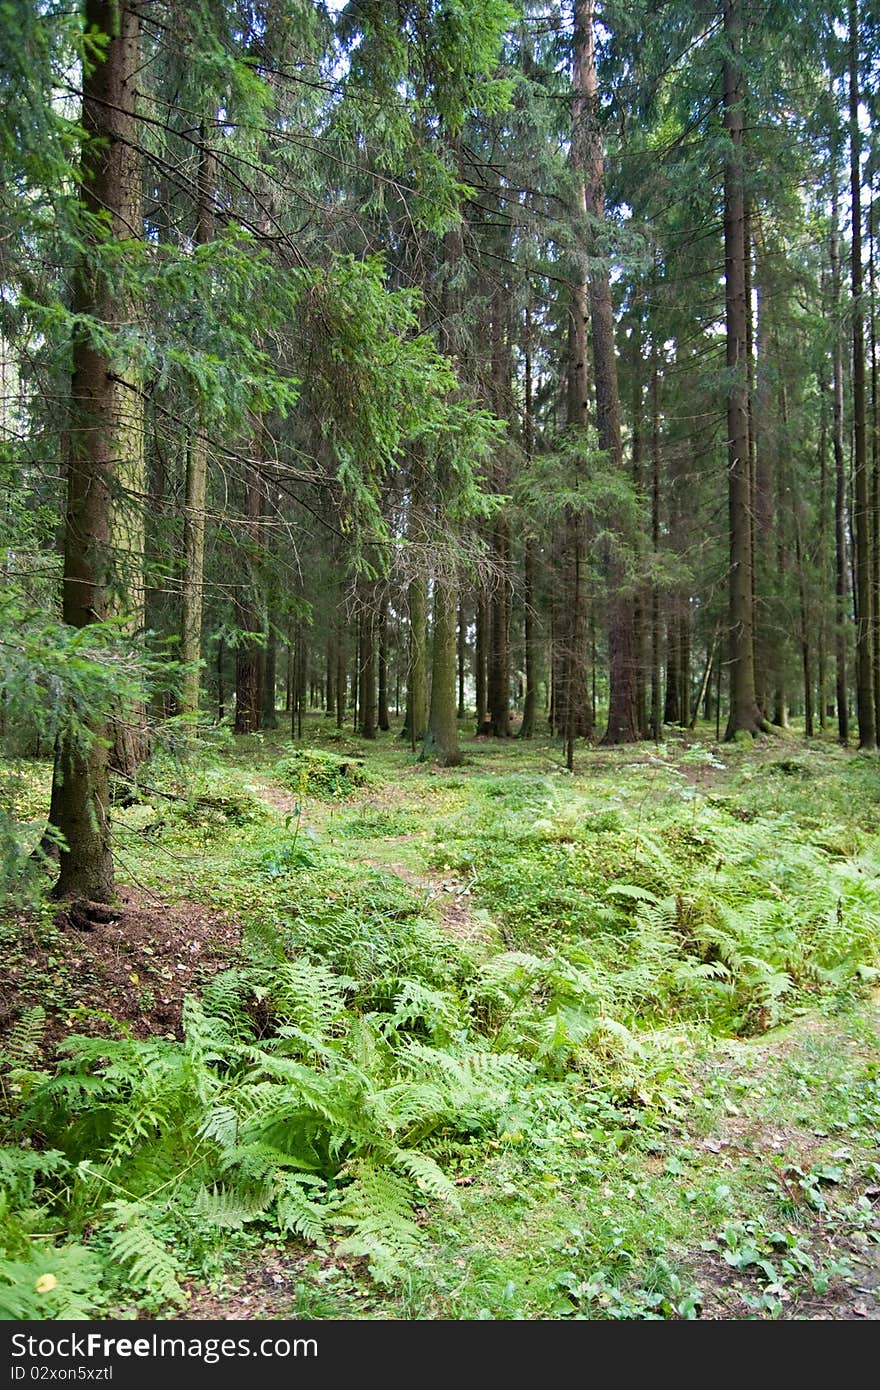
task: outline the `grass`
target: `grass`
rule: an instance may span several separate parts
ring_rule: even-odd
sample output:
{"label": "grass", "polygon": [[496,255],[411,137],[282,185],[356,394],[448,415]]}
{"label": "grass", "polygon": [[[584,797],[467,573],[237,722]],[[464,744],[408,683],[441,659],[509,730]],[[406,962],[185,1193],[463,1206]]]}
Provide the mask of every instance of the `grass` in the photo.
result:
{"label": "grass", "polygon": [[[232,1263],[278,1246],[297,1267],[297,1288],[283,1314],[314,1317],[516,1318],[807,1317],[848,1308],[878,1263],[876,1204],[880,1103],[875,982],[880,964],[880,840],[874,819],[880,781],[877,759],[790,739],[718,749],[705,733],[657,746],[579,751],[573,778],[551,741],[465,742],[466,763],[452,772],[421,764],[391,735],[366,745],[313,719],[302,749],[271,733],[189,753],[160,752],[143,780],[182,799],[151,796],[114,813],[121,876],[159,894],[233,912],[246,926],[236,1004],[205,1003],[215,1049],[180,1103],[196,1135],[205,1087],[238,1102],[256,1084],[219,1024],[231,1018],[267,1076],[279,1055],[346,1096],[311,1100],[309,1134],[324,1134],[311,1199],[316,1247],[295,1244],[270,1190],[221,1141],[192,1140],[193,1186],[174,1188],[164,1221],[102,1207],[67,1134],[92,1123],[89,1098],[62,1102],[44,1067],[9,1069],[22,1093],[6,1130],[11,1152],[35,1126],[65,1153],[59,1176],[38,1175],[26,1199],[74,1237],[86,1265],[141,1221],[161,1248],[147,1279],[116,1280],[107,1268],[82,1277],[89,1316],[121,1304],[167,1311],[183,1281],[229,1280]],[[157,1102],[154,1122],[113,1168],[104,1148],[97,1168],[148,1207],[145,1173],[171,1137],[172,1112]],[[18,766],[6,782],[36,823],[46,771]],[[106,1066],[98,1045],[67,1072],[92,1088]],[[11,1209],[7,1250],[27,1264],[28,1221]],[[339,1002],[305,1023],[301,995],[317,983]],[[111,1147],[135,1095],[129,1079],[101,1142]],[[277,981],[290,965],[310,971],[286,1003]],[[394,1208],[399,1249],[379,1238],[380,1217]],[[212,1193],[224,1188],[252,1207],[239,1219]],[[150,1068],[134,1044],[114,1065]],[[61,941],[51,984],[66,999]],[[205,1220],[197,1230],[185,1213],[199,1201]],[[160,1253],[178,1250],[163,1285]]]}

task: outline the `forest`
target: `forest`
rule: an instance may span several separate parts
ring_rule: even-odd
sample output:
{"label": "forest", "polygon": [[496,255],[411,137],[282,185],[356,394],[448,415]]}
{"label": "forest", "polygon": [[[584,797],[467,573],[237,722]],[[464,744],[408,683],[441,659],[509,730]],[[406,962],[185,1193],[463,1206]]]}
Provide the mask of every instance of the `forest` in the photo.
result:
{"label": "forest", "polygon": [[0,16],[0,1320],[880,1320],[880,304],[880,147],[873,126],[880,74],[880,7],[868,0],[11,0]]}

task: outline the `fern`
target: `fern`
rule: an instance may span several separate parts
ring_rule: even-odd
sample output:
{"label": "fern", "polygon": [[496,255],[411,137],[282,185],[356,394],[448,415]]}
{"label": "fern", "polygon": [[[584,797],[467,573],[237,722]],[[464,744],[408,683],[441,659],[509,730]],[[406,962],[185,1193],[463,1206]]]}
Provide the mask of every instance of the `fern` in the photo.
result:
{"label": "fern", "polygon": [[113,1213],[113,1224],[118,1227],[109,1244],[109,1257],[127,1267],[127,1275],[134,1287],[144,1293],[155,1306],[170,1304],[182,1306],[186,1300],[179,1283],[177,1265],[167,1249],[153,1233],[148,1224],[148,1216],[155,1213],[143,1205],[120,1201],[107,1203],[107,1209]]}
{"label": "fern", "polygon": [[337,1244],[337,1254],[367,1258],[372,1275],[380,1284],[391,1284],[398,1280],[417,1256],[422,1243],[421,1233],[413,1218],[411,1202],[411,1185],[406,1179],[370,1161],[360,1160],[350,1165],[348,1172],[352,1178],[333,1220],[334,1227],[349,1232]]}
{"label": "fern", "polygon": [[423,1153],[407,1149],[397,1149],[393,1155],[393,1165],[414,1180],[419,1191],[427,1194],[457,1211],[460,1206],[456,1189],[433,1158]]}
{"label": "fern", "polygon": [[24,1070],[30,1067],[38,1060],[45,1033],[46,1019],[45,1009],[40,1004],[26,1009],[13,1024],[0,1051],[0,1071]]}
{"label": "fern", "polygon": [[231,1188],[222,1184],[214,1184],[210,1189],[202,1185],[196,1195],[193,1207],[194,1216],[212,1226],[224,1229],[238,1229],[262,1216],[273,1199],[272,1189],[268,1185],[249,1191],[239,1188]]}
{"label": "fern", "polygon": [[318,1179],[307,1175],[284,1172],[277,1175],[277,1207],[278,1223],[282,1232],[296,1234],[320,1248],[325,1248],[328,1242],[328,1228],[332,1207],[309,1199],[309,1189],[323,1189],[325,1185]]}

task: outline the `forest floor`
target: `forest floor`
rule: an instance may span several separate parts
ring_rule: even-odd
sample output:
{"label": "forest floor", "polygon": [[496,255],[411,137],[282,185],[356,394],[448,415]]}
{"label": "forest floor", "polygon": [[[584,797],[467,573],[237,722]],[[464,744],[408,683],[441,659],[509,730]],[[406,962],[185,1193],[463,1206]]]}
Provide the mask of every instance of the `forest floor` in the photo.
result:
{"label": "forest floor", "polygon": [[[147,1297],[131,1305],[135,1315],[192,1318],[745,1318],[880,1319],[880,847],[878,759],[788,737],[719,748],[707,732],[631,749],[579,749],[574,778],[565,773],[556,744],[464,738],[465,764],[449,771],[422,764],[391,734],[369,745],[310,719],[303,759],[280,731],[224,743],[185,763],[174,749],[157,757],[139,801],[115,811],[121,898],[113,921],[80,932],[63,911],[23,909],[5,924],[0,986],[0,1031],[41,1011],[38,1077],[51,1073],[68,1033],[179,1045],[185,999],[294,924],[302,951],[354,923],[334,967],[357,979],[364,945],[391,958],[404,983],[394,1015],[403,1034],[453,1049],[462,1017],[494,1051],[526,1060],[492,1123],[438,1124],[429,1142],[453,1194],[427,1194],[413,1206],[417,1243],[395,1270],[331,1237],[315,1246],[243,1219],[226,1230],[210,1258],[180,1257],[178,1308]],[[5,767],[6,790],[37,832],[44,814],[49,770],[22,763]],[[435,978],[395,957],[395,936],[410,922],[428,924],[415,949],[443,956],[453,974]],[[468,1008],[452,1022],[446,992]]]}

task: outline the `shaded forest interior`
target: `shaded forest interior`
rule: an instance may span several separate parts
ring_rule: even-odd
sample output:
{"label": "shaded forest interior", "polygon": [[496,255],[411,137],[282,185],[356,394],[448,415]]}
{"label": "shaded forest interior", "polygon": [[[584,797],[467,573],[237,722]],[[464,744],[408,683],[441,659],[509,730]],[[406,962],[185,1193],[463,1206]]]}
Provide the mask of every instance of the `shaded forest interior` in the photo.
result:
{"label": "shaded forest interior", "polygon": [[[665,1241],[693,1250],[729,1217],[718,1258],[762,1285],[732,1299],[684,1256],[645,1276],[651,1240],[633,1236],[634,1282],[602,1245],[571,1254],[579,1273],[507,1307],[493,1283],[488,1316],[782,1316],[810,1286],[819,1298],[875,1238],[870,1165],[880,908],[873,782],[880,702],[880,463],[877,98],[880,15],[871,0],[563,0],[214,0],[186,6],[167,0],[25,1],[0,8],[0,858],[9,950],[0,1016],[9,1220],[0,1267],[0,1314],[23,1319],[169,1310],[266,1236],[333,1251],[385,1308],[422,1239],[420,1200],[457,1213],[482,1151],[521,1196],[542,1143],[577,1184],[607,1172],[614,1221],[632,1182],[651,1184],[650,1155],[688,1165],[665,1141],[700,1146],[700,1121],[752,1063],[706,1060],[720,1037],[741,1043],[825,1009],[810,1087],[849,1087],[852,1169],[813,1144],[841,1121],[811,1110],[809,1141],[790,1142],[794,1102],[772,1122],[785,1131],[782,1197],[814,1227],[789,1242],[751,1192],[714,1199],[698,1174],[692,1224],[658,1218]],[[465,1295],[413,1293],[415,1316],[482,1316],[472,1280]],[[171,1138],[181,1127],[194,1176],[174,1187]],[[599,1134],[616,1134],[613,1160],[576,1147]],[[351,1316],[347,1298],[324,1305],[311,1282],[316,1316]],[[164,1228],[152,1195],[168,1186],[178,1206]],[[52,1240],[32,1241],[31,1206]],[[827,1316],[861,1316],[840,1296]],[[706,1083],[683,1095],[691,1063]],[[853,1031],[826,1022],[848,1007]]]}

